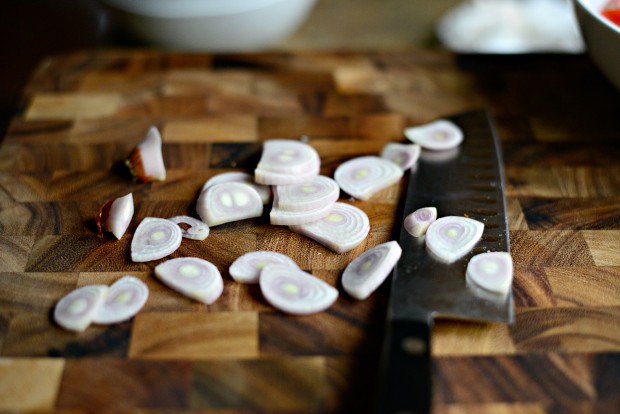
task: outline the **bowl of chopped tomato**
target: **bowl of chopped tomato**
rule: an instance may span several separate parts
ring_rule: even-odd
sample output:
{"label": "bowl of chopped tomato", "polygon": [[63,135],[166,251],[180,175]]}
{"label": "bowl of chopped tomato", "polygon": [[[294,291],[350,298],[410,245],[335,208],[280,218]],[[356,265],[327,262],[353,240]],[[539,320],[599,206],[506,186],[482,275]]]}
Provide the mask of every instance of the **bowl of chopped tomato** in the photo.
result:
{"label": "bowl of chopped tomato", "polygon": [[620,0],[572,0],[579,26],[590,56],[594,62],[605,76],[620,90]]}

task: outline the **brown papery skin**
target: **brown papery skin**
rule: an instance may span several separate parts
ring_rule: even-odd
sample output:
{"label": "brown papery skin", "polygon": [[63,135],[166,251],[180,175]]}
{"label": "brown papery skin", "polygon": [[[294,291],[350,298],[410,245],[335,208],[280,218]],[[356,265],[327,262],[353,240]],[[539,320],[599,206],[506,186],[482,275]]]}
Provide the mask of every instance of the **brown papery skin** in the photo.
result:
{"label": "brown papery skin", "polygon": [[131,174],[139,180],[140,182],[145,183],[149,182],[153,180],[153,176],[147,176],[145,173],[142,161],[142,155],[140,150],[137,147],[133,149],[125,163],[129,169]]}
{"label": "brown papery skin", "polygon": [[95,217],[96,224],[98,229],[98,236],[103,237],[104,232],[107,228],[106,224],[109,218],[111,207],[115,200],[110,200],[103,205],[99,210]]}

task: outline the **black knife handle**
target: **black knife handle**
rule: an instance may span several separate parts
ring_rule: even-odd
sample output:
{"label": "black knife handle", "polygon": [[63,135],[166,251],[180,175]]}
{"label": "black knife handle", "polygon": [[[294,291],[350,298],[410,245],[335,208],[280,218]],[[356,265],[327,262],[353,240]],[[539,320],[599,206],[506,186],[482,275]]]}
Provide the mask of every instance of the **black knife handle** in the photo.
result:
{"label": "black knife handle", "polygon": [[388,320],[381,365],[379,369],[377,386],[378,394],[374,402],[373,413],[390,414],[429,414],[431,409],[432,387],[430,338],[432,319],[428,321],[406,320]]}

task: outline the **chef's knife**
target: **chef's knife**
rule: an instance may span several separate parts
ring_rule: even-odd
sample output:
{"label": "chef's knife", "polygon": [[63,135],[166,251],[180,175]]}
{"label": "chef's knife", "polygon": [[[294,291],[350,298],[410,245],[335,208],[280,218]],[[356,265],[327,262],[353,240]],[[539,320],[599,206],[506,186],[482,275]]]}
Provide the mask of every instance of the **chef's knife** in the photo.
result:
{"label": "chef's knife", "polygon": [[[434,318],[450,318],[511,323],[514,318],[512,292],[504,296],[474,288],[466,282],[465,273],[468,260],[475,254],[488,251],[509,251],[509,239],[504,190],[503,165],[499,140],[490,116],[484,111],[463,114],[448,118],[461,128],[465,137],[460,146],[451,152],[424,152],[416,168],[412,169],[408,183],[399,240],[403,253],[393,272],[382,360],[378,377],[378,393],[374,408],[376,413],[430,413],[432,396],[431,355],[431,332]],[[465,216],[482,222],[485,226],[482,238],[469,254],[453,263],[447,264],[432,257],[425,248],[424,239],[411,236],[403,227],[404,218],[420,207],[437,207],[438,216]]]}

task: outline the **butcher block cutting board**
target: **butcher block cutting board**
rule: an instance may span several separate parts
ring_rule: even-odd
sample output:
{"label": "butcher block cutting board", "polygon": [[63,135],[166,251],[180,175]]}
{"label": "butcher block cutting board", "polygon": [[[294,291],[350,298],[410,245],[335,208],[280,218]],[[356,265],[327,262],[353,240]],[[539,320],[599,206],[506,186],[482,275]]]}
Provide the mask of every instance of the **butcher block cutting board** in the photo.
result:
{"label": "butcher block cutting board", "polygon": [[[585,56],[459,57],[443,52],[379,53],[282,53],[239,55],[180,54],[145,50],[81,51],[44,60],[33,75],[0,150],[0,412],[273,413],[363,413],[369,407],[382,342],[389,283],[362,302],[347,296],[339,282],[343,268],[364,249],[395,238],[395,220],[401,207],[404,180],[366,201],[342,199],[366,211],[372,227],[367,239],[353,251],[338,255],[309,239],[268,223],[268,216],[217,226],[205,241],[185,240],[172,257],[199,256],[216,264],[225,279],[224,293],[214,305],[201,305],[165,287],[152,274],[156,262],[132,263],[128,254],[133,233],[142,218],[193,215],[198,191],[207,179],[222,171],[253,171],[265,138],[306,138],[321,156],[323,174],[330,176],[342,161],[360,155],[377,154],[388,141],[403,141],[403,127],[456,115],[483,127],[490,118],[501,138],[504,152],[511,247],[515,268],[514,295],[517,321],[512,325],[438,320],[433,332],[433,411],[439,413],[548,413],[619,412],[620,362],[620,133],[617,122],[620,95],[600,76]],[[290,316],[275,310],[263,299],[259,287],[233,282],[226,269],[239,255],[254,250],[276,250],[290,255],[302,268],[338,288],[341,296],[329,310],[311,316]],[[56,301],[79,285],[110,283],[127,273],[142,279],[151,291],[146,305],[133,320],[111,326],[93,325],[82,333],[65,332],[50,317]],[[121,164],[152,124],[160,128],[168,176],[165,182],[142,184],[130,180]],[[133,192],[136,214],[124,238],[99,237],[93,219],[103,202]]]}

